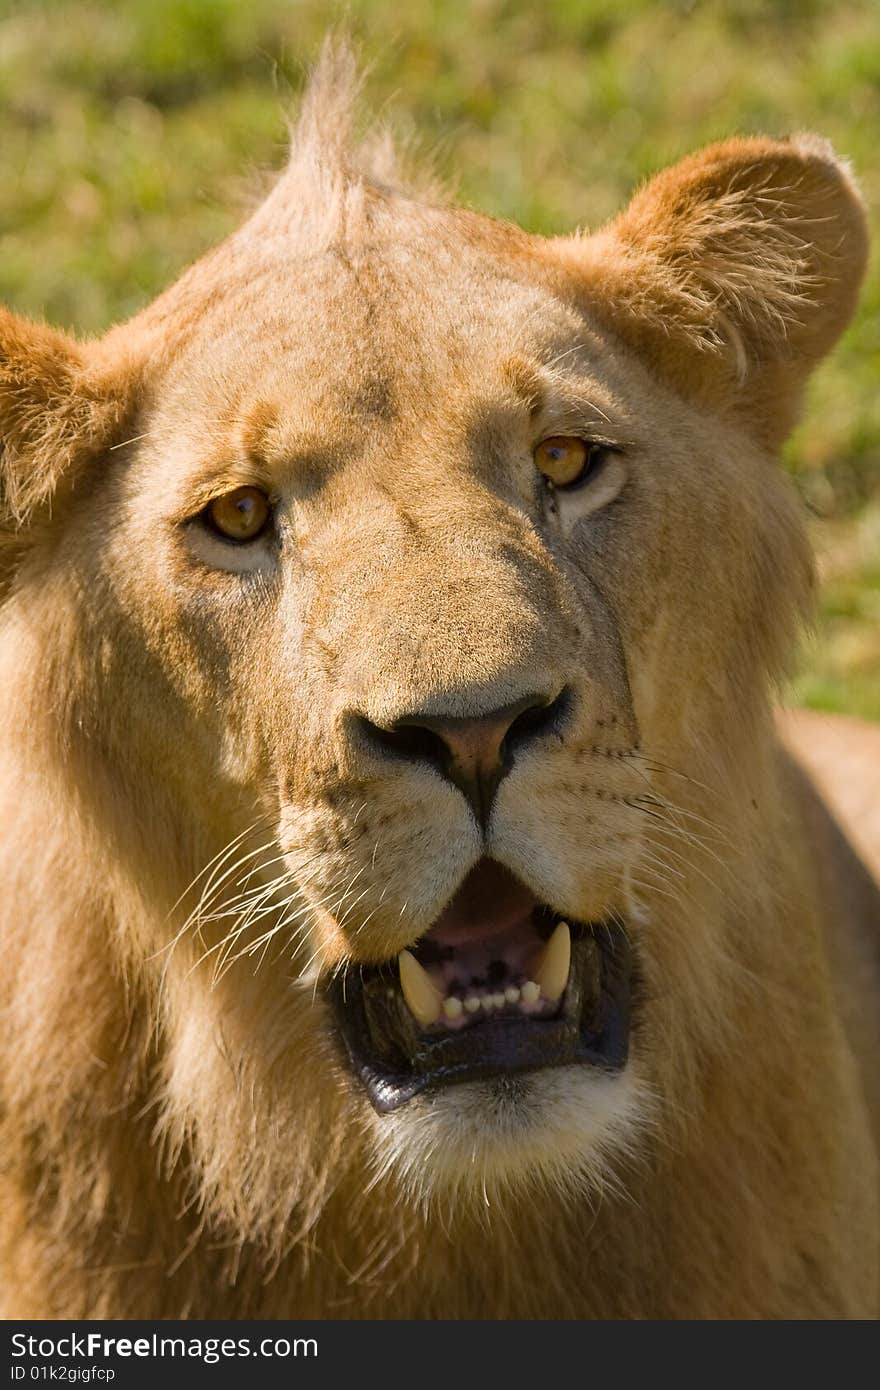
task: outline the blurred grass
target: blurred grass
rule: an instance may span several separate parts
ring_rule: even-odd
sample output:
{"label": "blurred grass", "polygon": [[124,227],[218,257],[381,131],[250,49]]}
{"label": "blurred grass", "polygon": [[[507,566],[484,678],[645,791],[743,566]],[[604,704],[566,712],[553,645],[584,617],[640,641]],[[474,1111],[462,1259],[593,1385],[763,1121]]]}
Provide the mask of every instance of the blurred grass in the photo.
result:
{"label": "blurred grass", "polygon": [[[284,158],[284,109],[327,27],[343,18],[371,65],[370,96],[404,137],[416,136],[467,202],[545,233],[600,222],[619,206],[642,177],[704,142],[734,133],[819,130],[854,162],[876,227],[880,217],[880,8],[876,0],[633,0],[408,0],[350,0],[344,9],[309,0],[0,0],[0,301],[87,334],[133,312],[237,221],[249,179]],[[808,704],[880,717],[880,266],[875,256],[858,318],[812,386],[803,422],[785,457],[815,518],[814,531],[826,579],[819,633],[794,694]]]}

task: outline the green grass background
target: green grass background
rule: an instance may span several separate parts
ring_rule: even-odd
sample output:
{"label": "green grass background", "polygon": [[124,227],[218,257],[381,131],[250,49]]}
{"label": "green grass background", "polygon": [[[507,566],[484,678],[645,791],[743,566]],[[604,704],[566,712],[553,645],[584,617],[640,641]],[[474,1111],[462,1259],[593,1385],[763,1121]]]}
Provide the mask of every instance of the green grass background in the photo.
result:
{"label": "green grass background", "polygon": [[[370,101],[406,139],[416,137],[467,202],[545,233],[598,223],[618,208],[641,178],[706,141],[736,133],[817,129],[856,166],[876,229],[880,217],[880,3],[876,0],[573,0],[352,0],[343,8],[314,0],[0,0],[0,297],[14,308],[90,334],[133,312],[236,222],[249,181],[284,158],[285,113],[327,28],[343,20],[370,66]],[[818,635],[807,647],[793,696],[808,704],[880,718],[880,267],[875,256],[857,320],[813,384],[803,422],[785,453],[810,512],[825,583]]]}

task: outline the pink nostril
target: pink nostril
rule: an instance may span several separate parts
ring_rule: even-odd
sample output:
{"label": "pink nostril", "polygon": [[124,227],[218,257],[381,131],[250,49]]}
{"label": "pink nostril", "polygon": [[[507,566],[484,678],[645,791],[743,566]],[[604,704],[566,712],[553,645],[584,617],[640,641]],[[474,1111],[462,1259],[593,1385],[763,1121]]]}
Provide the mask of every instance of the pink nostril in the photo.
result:
{"label": "pink nostril", "polygon": [[463,792],[481,826],[486,827],[493,800],[499,784],[510,768],[514,752],[553,726],[563,712],[568,697],[564,691],[553,697],[532,693],[517,701],[483,715],[472,717],[425,715],[418,713],[399,718],[392,726],[380,727],[361,716],[361,725],[389,752],[430,763]]}

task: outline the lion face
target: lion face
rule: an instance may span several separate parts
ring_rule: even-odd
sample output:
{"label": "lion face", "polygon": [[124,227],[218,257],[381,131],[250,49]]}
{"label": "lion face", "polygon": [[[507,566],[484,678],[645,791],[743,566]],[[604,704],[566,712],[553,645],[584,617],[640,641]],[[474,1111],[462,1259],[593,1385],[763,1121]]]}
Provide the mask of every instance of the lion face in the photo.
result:
{"label": "lion face", "polygon": [[[698,905],[712,833],[723,823],[716,789],[740,812],[755,790],[749,754],[809,586],[809,562],[787,491],[767,456],[786,427],[799,373],[837,334],[854,291],[848,282],[806,312],[809,277],[784,260],[793,213],[778,236],[759,203],[796,161],[818,200],[856,206],[838,165],[809,148],[735,141],[680,172],[678,202],[668,181],[642,193],[613,232],[549,243],[472,215],[420,204],[337,170],[318,209],[296,206],[289,174],[245,228],[130,327],[109,336],[97,361],[106,377],[125,344],[127,381],[138,380],[130,439],[83,470],[41,552],[40,571],[67,601],[76,653],[68,716],[147,818],[138,828],[154,876],[163,841],[168,900],[197,880],[162,948],[219,988],[200,997],[201,1043],[177,1047],[168,1093],[189,1105],[185,1069],[221,1026],[283,1073],[294,1113],[298,1091],[320,1088],[337,1131],[357,1130],[373,1168],[403,1177],[414,1192],[524,1179],[583,1180],[633,1142],[688,1041],[707,1044],[732,924]],[[711,259],[711,284],[684,258],[708,254],[719,187],[732,266]],[[743,278],[753,239],[764,245],[762,292],[752,301]],[[309,1067],[281,1037],[287,1022],[309,1057]],[[283,1183],[284,1152],[270,1158]]]}
{"label": "lion face", "polygon": [[[633,1116],[629,1053],[630,936],[650,779],[642,738],[657,725],[656,696],[646,703],[627,673],[653,659],[648,638],[662,597],[625,558],[653,548],[652,536],[694,468],[685,448],[664,478],[641,483],[654,426],[642,381],[629,386],[598,334],[548,290],[462,238],[434,259],[392,224],[344,262],[331,250],[290,275],[288,311],[295,335],[235,310],[235,349],[225,333],[202,332],[174,365],[125,473],[104,480],[88,504],[108,603],[154,659],[138,742],[149,747],[155,710],[172,702],[191,726],[180,738],[191,754],[180,793],[199,817],[205,787],[244,800],[246,822],[265,814],[274,868],[253,878],[263,895],[274,879],[285,910],[271,918],[269,895],[236,941],[235,954],[270,936],[266,959],[285,962],[322,1007],[322,1024],[347,1048],[356,1080],[379,1114],[376,1136],[431,1132],[439,1153],[485,1148],[493,1164],[523,1163],[519,1148],[592,1152],[608,1126]],[[615,535],[610,512],[632,495],[633,525]],[[554,484],[546,472],[569,450],[572,481]],[[235,533],[238,506],[254,536],[239,540]],[[616,609],[629,608],[632,628],[623,631]],[[682,410],[678,439],[695,431]],[[101,516],[115,516],[109,544]]]}
{"label": "lion face", "polygon": [[[96,483],[81,523],[92,531],[82,548],[99,562],[90,584],[120,625],[114,647],[150,654],[137,745],[151,749],[156,710],[177,710],[187,767],[179,788],[189,817],[201,817],[204,798],[243,802],[245,823],[266,816],[268,850],[248,867],[254,891],[221,920],[245,962],[256,942],[300,980],[377,1112],[376,1141],[398,1153],[433,1152],[432,1170],[466,1168],[474,1151],[502,1175],[536,1161],[584,1165],[612,1134],[623,1139],[646,1106],[630,1012],[647,889],[668,887],[652,835],[658,764],[690,768],[688,748],[747,633],[761,622],[761,593],[740,571],[738,557],[765,543],[755,505],[767,464],[737,438],[708,450],[695,411],[618,354],[607,337],[540,283],[540,266],[516,273],[492,246],[470,247],[451,219],[436,229],[443,255],[425,253],[431,224],[408,231],[376,214],[373,245],[278,268],[287,279],[284,325],[232,300],[219,327],[207,320],[169,371],[128,466]],[[545,470],[580,445],[584,465],[558,485]],[[701,672],[683,696],[680,671]]]}

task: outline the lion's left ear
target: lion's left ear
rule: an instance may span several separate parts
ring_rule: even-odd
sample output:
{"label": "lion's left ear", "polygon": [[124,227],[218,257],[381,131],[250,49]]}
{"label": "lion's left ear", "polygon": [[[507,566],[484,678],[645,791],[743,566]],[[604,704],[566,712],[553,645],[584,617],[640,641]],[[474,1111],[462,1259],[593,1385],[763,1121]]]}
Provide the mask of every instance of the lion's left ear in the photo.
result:
{"label": "lion's left ear", "polygon": [[133,398],[131,374],[116,366],[111,368],[90,349],[55,329],[20,318],[0,307],[0,539],[21,533],[40,511],[48,512],[49,505],[66,484],[73,482],[82,463],[106,449],[121,432]]}
{"label": "lion's left ear", "polygon": [[862,202],[848,170],[824,141],[810,135],[787,140],[736,139],[710,147],[661,173],[638,192],[626,210],[596,234],[557,239],[549,246],[584,304],[680,391],[724,412],[732,412],[766,445],[775,449],[795,423],[804,382],[813,366],[829,351],[853,313],[867,257],[867,228]]}

